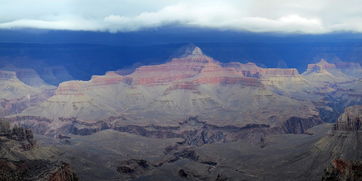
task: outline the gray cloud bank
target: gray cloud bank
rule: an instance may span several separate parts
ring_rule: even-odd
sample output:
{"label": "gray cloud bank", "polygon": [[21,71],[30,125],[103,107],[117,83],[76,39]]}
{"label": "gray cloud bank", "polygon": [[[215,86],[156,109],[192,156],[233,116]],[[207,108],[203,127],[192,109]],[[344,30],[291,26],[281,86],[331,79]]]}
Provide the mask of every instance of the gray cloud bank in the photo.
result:
{"label": "gray cloud bank", "polygon": [[0,0],[0,29],[29,28],[64,30],[107,31],[111,32],[128,31],[135,31],[147,28],[154,28],[172,24],[177,24],[185,26],[258,32],[274,32],[318,34],[339,31],[343,31],[362,32],[362,5],[360,0],[259,0],[184,0],[106,0],[102,1],[96,0]]}

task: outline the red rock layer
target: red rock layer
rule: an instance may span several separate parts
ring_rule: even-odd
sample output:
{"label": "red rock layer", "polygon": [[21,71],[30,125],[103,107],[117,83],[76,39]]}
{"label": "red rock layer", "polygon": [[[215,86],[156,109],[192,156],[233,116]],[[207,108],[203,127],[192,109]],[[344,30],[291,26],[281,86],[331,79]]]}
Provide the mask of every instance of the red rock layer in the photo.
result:
{"label": "red rock layer", "polygon": [[170,62],[165,64],[149,66],[143,66],[137,69],[133,74],[129,75],[133,80],[135,85],[160,85],[167,84],[171,82],[177,81],[193,77],[199,73],[208,63],[214,62],[213,59],[204,55],[191,55],[181,58],[175,58]]}
{"label": "red rock layer", "polygon": [[107,85],[118,84],[124,80],[124,77],[114,72],[107,72],[106,75],[100,76],[92,76],[92,80],[91,78],[90,82],[92,85],[93,86],[102,86]]}
{"label": "red rock layer", "polygon": [[279,76],[295,76],[300,73],[295,69],[262,68],[253,63],[242,64],[240,63],[231,63],[223,65],[222,64],[207,56],[202,54],[202,51],[196,47],[191,53],[180,58],[173,58],[170,62],[159,65],[143,66],[138,68],[131,74],[123,76],[115,72],[109,72],[103,76],[93,76],[91,80],[85,85],[80,85],[84,82],[70,82],[60,85],[57,94],[75,95],[80,94],[82,87],[100,86],[116,84],[123,82],[132,85],[150,86],[165,85],[169,85],[171,89],[192,89],[201,84],[239,84],[253,86],[257,86],[261,85],[260,78],[265,78]]}

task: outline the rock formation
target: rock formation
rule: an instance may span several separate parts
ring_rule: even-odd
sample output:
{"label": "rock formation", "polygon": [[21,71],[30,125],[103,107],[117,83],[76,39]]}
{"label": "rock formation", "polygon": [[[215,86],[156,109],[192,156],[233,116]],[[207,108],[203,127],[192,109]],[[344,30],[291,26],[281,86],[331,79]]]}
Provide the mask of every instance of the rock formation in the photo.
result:
{"label": "rock formation", "polygon": [[[42,148],[36,145],[33,134],[31,130],[16,126],[12,128],[7,120],[1,119],[0,122],[0,156],[0,180],[15,180],[13,181],[22,180],[29,180],[72,181],[78,180],[76,176],[68,164],[63,162],[57,161],[52,161],[46,160],[45,155],[41,155],[43,154]],[[37,160],[32,158],[37,157]],[[32,152],[30,154],[27,152]]]}
{"label": "rock formation", "polygon": [[325,169],[324,174],[322,178],[322,181],[357,181],[362,179],[362,162],[360,161],[346,161],[341,159],[337,159],[332,161],[331,165],[327,168]]}
{"label": "rock formation", "polygon": [[357,131],[361,130],[362,118],[362,106],[358,105],[354,106],[348,107],[344,110],[346,111],[339,117],[335,126],[335,130],[344,131]]}
{"label": "rock formation", "polygon": [[69,165],[63,162],[51,162],[44,160],[30,160],[14,161],[0,158],[0,180],[7,180],[12,181],[25,180],[44,181],[42,180],[53,181],[77,181],[78,179],[71,169]]}

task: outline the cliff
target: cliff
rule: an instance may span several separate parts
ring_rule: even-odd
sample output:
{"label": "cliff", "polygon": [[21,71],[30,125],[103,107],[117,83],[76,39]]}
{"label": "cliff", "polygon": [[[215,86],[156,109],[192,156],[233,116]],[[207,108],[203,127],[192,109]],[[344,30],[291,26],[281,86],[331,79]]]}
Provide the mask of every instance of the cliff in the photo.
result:
{"label": "cliff", "polygon": [[351,106],[346,108],[343,114],[339,117],[335,126],[335,130],[346,131],[357,131],[361,129],[362,113],[362,107],[361,105],[357,105],[355,106]]}
{"label": "cliff", "polygon": [[[15,181],[19,180],[52,181],[74,181],[78,180],[76,176],[68,164],[60,161],[50,161],[45,158],[44,151],[42,147],[36,145],[33,134],[31,130],[16,126],[11,128],[9,123],[5,120],[1,119],[0,122],[0,161],[0,180],[4,180]],[[37,160],[32,158],[37,157]]]}

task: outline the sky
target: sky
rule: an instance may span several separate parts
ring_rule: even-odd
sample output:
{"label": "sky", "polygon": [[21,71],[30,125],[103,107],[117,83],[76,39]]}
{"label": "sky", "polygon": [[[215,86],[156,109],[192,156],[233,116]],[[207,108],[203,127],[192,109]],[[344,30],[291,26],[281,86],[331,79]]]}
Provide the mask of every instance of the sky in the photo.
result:
{"label": "sky", "polygon": [[0,0],[0,29],[20,29],[27,28],[61,30],[114,32],[128,32],[173,25],[189,27],[197,27],[238,31],[295,33],[308,34],[322,34],[334,32],[362,32],[362,4],[360,0],[106,0],[102,1],[96,0]]}

